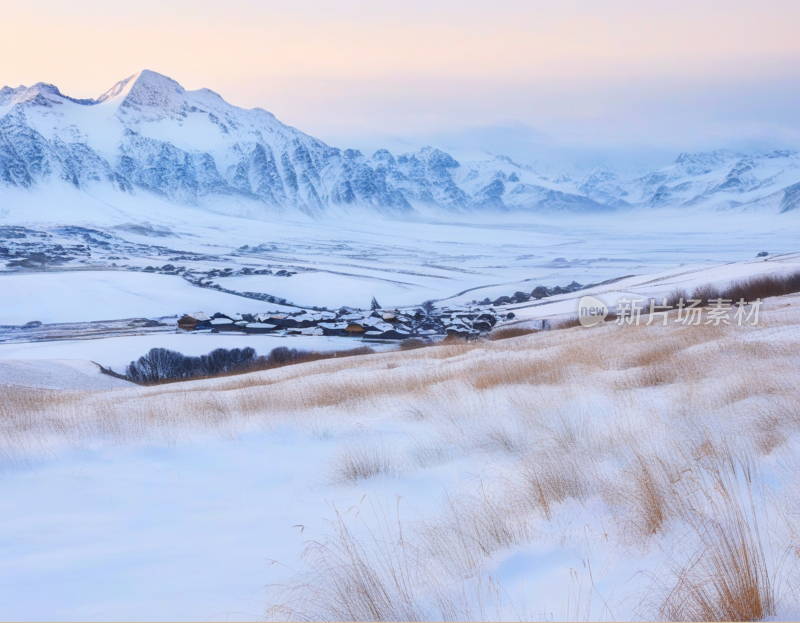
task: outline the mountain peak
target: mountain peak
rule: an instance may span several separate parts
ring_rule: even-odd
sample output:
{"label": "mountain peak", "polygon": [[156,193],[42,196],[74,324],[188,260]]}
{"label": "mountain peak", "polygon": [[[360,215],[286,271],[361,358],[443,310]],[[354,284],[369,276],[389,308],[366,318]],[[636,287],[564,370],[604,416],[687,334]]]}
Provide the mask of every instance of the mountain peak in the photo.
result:
{"label": "mountain peak", "polygon": [[143,107],[169,110],[179,108],[183,103],[183,98],[185,90],[178,82],[166,76],[153,71],[145,69],[117,83],[113,87],[96,99],[98,103],[121,99],[121,105],[138,109]]}
{"label": "mountain peak", "polygon": [[5,86],[0,89],[0,106],[2,106],[17,101],[19,96],[27,91],[27,87],[21,85],[15,88],[13,87]]}
{"label": "mountain peak", "polygon": [[[21,86],[14,88],[6,86],[0,89],[0,106],[10,104],[22,104],[31,103],[41,105],[48,106],[52,103],[62,103],[58,100],[66,100],[83,105],[92,105],[96,101],[89,99],[78,99],[67,96],[60,92],[59,88],[54,85],[42,82],[38,82],[30,87]],[[51,98],[60,98],[55,101]]]}
{"label": "mountain peak", "polygon": [[580,181],[578,188],[580,190],[593,198],[597,199],[601,196],[597,194],[599,189],[608,186],[617,186],[621,181],[617,174],[604,165],[598,165],[590,171],[590,173]]}

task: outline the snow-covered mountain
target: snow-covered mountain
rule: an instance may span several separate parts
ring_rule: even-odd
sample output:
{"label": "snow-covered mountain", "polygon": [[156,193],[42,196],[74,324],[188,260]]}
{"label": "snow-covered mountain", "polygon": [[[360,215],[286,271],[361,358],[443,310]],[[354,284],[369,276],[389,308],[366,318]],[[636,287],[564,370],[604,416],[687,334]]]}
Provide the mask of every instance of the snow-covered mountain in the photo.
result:
{"label": "snow-covered mountain", "polygon": [[741,206],[775,212],[795,209],[800,203],[800,156],[795,152],[749,155],[720,152],[681,155],[672,165],[633,180],[624,180],[608,169],[599,169],[575,183],[566,175],[554,181],[502,155],[471,162],[458,162],[452,155],[428,146],[415,153],[396,155],[381,149],[368,158],[356,150],[340,150],[278,121],[271,113],[259,108],[247,110],[230,105],[209,89],[189,91],[170,78],[146,69],[120,82],[94,100],[76,99],[62,94],[57,87],[43,83],[0,90],[0,198],[5,189],[66,185],[90,194],[103,190],[147,197],[149,192],[175,203],[201,205],[245,202],[267,212],[274,210],[318,216],[355,205],[385,216],[400,216],[430,209],[452,212],[493,211],[568,211],[591,212],[627,209],[632,206],[735,208]]}
{"label": "snow-covered mountain", "polygon": [[672,164],[635,179],[625,180],[606,168],[597,169],[578,184],[577,190],[598,202],[616,206],[634,206],[726,210],[724,209],[757,210],[768,212],[786,212],[800,207],[800,153],[788,150],[779,150],[763,154],[745,154],[726,151],[695,153],[682,153]]}
{"label": "snow-covered mountain", "polygon": [[[229,104],[210,90],[187,91],[169,77],[145,70],[120,82],[95,100],[79,100],[63,95],[56,86],[39,83],[31,87],[3,88],[0,92],[0,182],[6,186],[30,188],[40,184],[62,181],[89,192],[98,186],[110,186],[123,193],[155,193],[176,202],[202,205],[206,199],[225,197],[256,201],[268,208],[299,210],[313,217],[334,206],[365,205],[384,215],[408,213],[424,205],[456,210],[505,207],[501,197],[508,193],[507,182],[520,187],[520,174],[537,179],[533,172],[513,173],[519,166],[501,161],[487,172],[485,163],[466,169],[444,152],[431,148],[396,157],[382,149],[368,159],[357,150],[339,150],[284,124],[262,109],[245,110]],[[546,198],[550,188],[536,188],[536,192]]]}
{"label": "snow-covered mountain", "polygon": [[269,206],[293,208],[314,216],[330,204],[360,202],[387,212],[411,210],[407,200],[359,160],[358,154],[340,151],[279,122],[273,115],[261,109],[245,110],[230,105],[210,90],[185,91],[177,82],[151,71],[143,71],[115,85],[95,100],[78,100],[62,95],[56,87],[44,84],[0,90],[0,180],[10,186],[31,187],[46,181],[62,180],[87,191],[98,185],[110,185],[125,193],[153,192],[180,203],[201,204],[206,197],[229,196],[259,201]]}

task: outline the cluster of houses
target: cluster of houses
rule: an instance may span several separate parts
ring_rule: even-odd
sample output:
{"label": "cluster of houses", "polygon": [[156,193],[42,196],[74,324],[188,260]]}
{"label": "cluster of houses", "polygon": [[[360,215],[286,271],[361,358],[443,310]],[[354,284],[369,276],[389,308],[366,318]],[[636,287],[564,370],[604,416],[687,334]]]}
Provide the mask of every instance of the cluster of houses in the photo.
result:
{"label": "cluster of houses", "polygon": [[447,335],[468,338],[488,333],[499,322],[514,319],[514,312],[503,312],[502,307],[556,295],[574,292],[585,287],[573,281],[569,286],[548,288],[540,285],[531,292],[517,292],[511,297],[503,296],[495,300],[474,301],[470,304],[436,308],[430,301],[417,309],[389,310],[377,308],[367,311],[345,308],[336,311],[299,309],[295,312],[272,312],[261,314],[231,314],[215,313],[212,317],[200,312],[185,315],[178,320],[179,328],[189,331],[212,332],[235,331],[251,334],[267,334],[359,337],[364,339],[399,340]]}
{"label": "cluster of houses", "polygon": [[552,287],[538,286],[530,293],[520,291],[516,292],[511,296],[501,296],[493,301],[487,298],[482,301],[473,301],[474,304],[499,306],[513,304],[523,303],[552,296],[571,293],[588,287],[574,281],[566,286],[556,286]]}
{"label": "cluster of houses", "polygon": [[409,310],[386,310],[378,309],[365,312],[344,308],[337,312],[302,310],[292,313],[239,314],[231,315],[217,313],[210,317],[202,313],[191,313],[179,319],[178,325],[182,330],[212,332],[237,331],[252,334],[273,334],[318,336],[322,335],[355,337],[384,340],[403,340],[409,338],[427,338],[439,335],[476,336],[489,332],[498,321],[513,318],[514,314],[498,314],[495,310],[478,307],[458,306],[459,307]]}

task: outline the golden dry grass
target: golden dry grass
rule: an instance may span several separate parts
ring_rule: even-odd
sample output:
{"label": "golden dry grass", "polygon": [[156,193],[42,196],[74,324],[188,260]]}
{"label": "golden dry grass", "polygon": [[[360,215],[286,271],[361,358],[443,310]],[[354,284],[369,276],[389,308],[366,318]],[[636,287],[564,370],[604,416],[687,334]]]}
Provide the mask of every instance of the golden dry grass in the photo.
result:
{"label": "golden dry grass", "polygon": [[492,341],[502,340],[511,338],[520,337],[533,334],[538,332],[537,329],[509,326],[511,327],[504,327],[494,330],[489,334],[488,339]]}
{"label": "golden dry grass", "polygon": [[660,583],[669,589],[663,597],[658,610],[659,619],[675,621],[755,621],[775,616],[779,598],[774,581],[777,568],[770,566],[753,494],[762,483],[754,482],[754,466],[731,457],[724,459],[716,458],[707,462],[700,478],[702,486],[686,492],[680,499],[680,512],[688,529],[687,540],[691,547],[682,560],[671,561],[670,571]]}
{"label": "golden dry grass", "polygon": [[364,439],[355,439],[345,444],[340,453],[335,460],[333,468],[334,483],[354,484],[361,480],[366,480],[376,476],[399,476],[402,472],[402,466],[391,446],[386,440]]}
{"label": "golden dry grass", "polygon": [[[525,545],[558,528],[565,543],[573,537],[575,516],[594,528],[619,556],[656,556],[662,563],[642,601],[642,616],[675,620],[751,620],[773,615],[782,597],[768,553],[800,545],[799,461],[785,461],[800,439],[800,315],[777,300],[764,308],[762,327],[619,327],[612,324],[515,336],[500,340],[453,342],[426,348],[316,361],[245,375],[153,387],[96,392],[62,392],[0,386],[0,448],[3,460],[15,460],[58,441],[78,444],[99,438],[119,443],[159,440],[175,444],[201,430],[233,436],[250,429],[288,427],[341,439],[336,457],[328,467],[328,482],[356,487],[375,477],[395,478],[458,461],[478,461],[485,469],[468,492],[445,494],[441,512],[400,536],[403,527],[391,523],[391,539],[370,532],[363,538],[338,523],[331,540],[316,543],[312,576],[295,582],[273,614],[293,618],[486,617],[486,613],[449,592],[470,578],[482,578],[484,562],[496,552]],[[750,496],[775,511],[769,524],[757,523]],[[389,441],[381,430],[386,421],[392,430],[408,431],[406,444]],[[769,469],[771,488],[753,485]],[[750,469],[745,490],[742,472],[731,468],[735,464]],[[768,528],[776,546],[761,538]]]}

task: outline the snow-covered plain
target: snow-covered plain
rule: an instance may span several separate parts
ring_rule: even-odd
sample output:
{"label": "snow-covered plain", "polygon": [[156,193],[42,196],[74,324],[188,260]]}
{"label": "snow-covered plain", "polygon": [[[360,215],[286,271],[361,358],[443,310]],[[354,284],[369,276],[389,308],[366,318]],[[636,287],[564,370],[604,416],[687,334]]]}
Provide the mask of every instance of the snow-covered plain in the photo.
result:
{"label": "snow-covered plain", "polygon": [[[133,203],[122,214],[107,213],[98,226],[110,236],[110,246],[93,246],[87,260],[49,269],[0,272],[0,325],[20,325],[32,321],[58,323],[137,318],[163,319],[192,312],[257,313],[297,309],[198,286],[180,275],[141,272],[146,266],[184,265],[202,275],[217,271],[205,280],[232,292],[263,292],[299,305],[335,308],[345,305],[366,308],[374,295],[385,308],[417,305],[430,298],[446,304],[506,296],[542,285],[549,286],[617,280],[613,284],[506,308],[521,321],[574,313],[579,296],[596,293],[611,305],[624,293],[663,297],[679,285],[690,288],[707,283],[721,283],[759,273],[783,272],[797,268],[800,212],[768,220],[748,214],[683,216],[664,212],[656,219],[650,214],[582,219],[567,226],[556,218],[498,219],[455,223],[428,223],[364,220],[353,224],[334,220],[279,223],[202,213],[187,207],[149,213],[147,204]],[[134,359],[159,346],[198,356],[219,347],[253,346],[260,354],[282,344],[311,350],[346,349],[360,344],[343,338],[248,335],[189,335],[164,332],[149,335],[23,343],[19,333],[14,334],[15,343],[0,344],[0,359],[76,359],[93,361],[120,371]],[[47,203],[35,204],[27,213],[26,227],[51,233],[56,244],[64,235]],[[269,267],[272,275],[241,274],[242,269],[256,270]],[[138,214],[143,230],[127,227]],[[755,258],[762,249],[770,252],[768,258]],[[169,232],[169,236],[153,236],[151,232]],[[224,276],[224,268],[231,268],[233,276]],[[280,270],[295,274],[277,277]]]}
{"label": "snow-covered plain", "polygon": [[0,277],[4,303],[0,317],[0,324],[19,325],[35,320],[45,323],[70,323],[141,317],[152,318],[171,316],[203,309],[234,309],[239,312],[249,313],[263,309],[263,303],[207,289],[195,288],[182,279],[162,275],[123,271],[94,270],[88,271],[8,274]]}
{"label": "snow-covered plain", "polygon": [[[447,223],[366,219],[309,221],[267,220],[223,216],[188,207],[154,201],[116,204],[116,209],[87,224],[112,237],[101,245],[90,242],[80,258],[42,271],[0,272],[0,325],[22,324],[29,321],[62,322],[165,316],[196,311],[229,313],[273,311],[282,306],[190,284],[183,276],[137,272],[148,266],[180,265],[195,276],[231,292],[266,294],[301,306],[367,307],[374,295],[385,308],[416,305],[428,299],[464,303],[531,290],[536,286],[596,283],[629,275],[648,275],[684,265],[699,268],[752,260],[760,250],[775,254],[795,252],[800,226],[800,211],[766,219],[762,215],[717,213],[690,215],[665,211],[641,211],[622,215],[575,218],[499,215]],[[58,230],[65,216],[53,210],[54,197],[36,191],[24,194],[4,222],[21,224],[56,237],[48,245],[84,242],[84,232],[70,237]],[[85,214],[85,200],[66,194],[60,204]],[[165,231],[170,235],[158,238],[131,229],[131,222],[150,228],[142,231]],[[270,269],[272,275],[242,275],[242,270]],[[293,274],[289,277],[275,276],[280,270]],[[222,275],[227,267],[233,276]]]}

